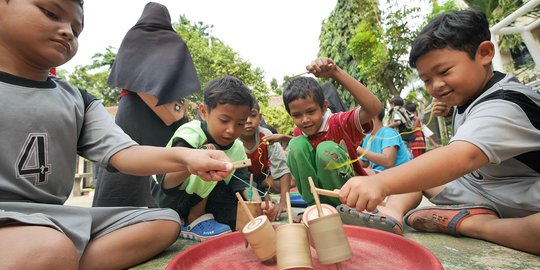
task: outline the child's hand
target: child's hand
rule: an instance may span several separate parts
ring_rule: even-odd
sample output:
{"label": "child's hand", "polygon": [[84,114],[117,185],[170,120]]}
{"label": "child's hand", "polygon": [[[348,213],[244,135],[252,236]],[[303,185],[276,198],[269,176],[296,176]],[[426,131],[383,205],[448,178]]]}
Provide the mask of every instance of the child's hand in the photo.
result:
{"label": "child's hand", "polygon": [[279,217],[280,212],[278,215],[276,209],[280,207],[275,207],[275,206],[272,202],[268,201],[270,202],[262,202],[261,205],[262,213],[267,216],[270,221],[274,221],[278,217]]}
{"label": "child's hand", "polygon": [[186,167],[190,173],[199,176],[201,179],[209,181],[218,181],[222,180],[230,174],[233,168],[233,166],[229,159],[223,151],[211,150],[192,149],[188,152],[189,158],[189,162]]}
{"label": "child's hand", "polygon": [[380,183],[380,181],[374,181],[371,176],[358,176],[352,178],[345,183],[340,190],[339,195],[341,202],[360,211],[374,211],[380,203],[384,200],[387,195]]}
{"label": "child's hand", "polygon": [[449,106],[445,103],[434,98],[432,102],[433,111],[435,116],[447,116],[450,111],[450,106]]}
{"label": "child's hand", "polygon": [[262,139],[263,142],[267,142],[271,144],[275,143],[273,142],[278,142],[289,141],[292,137],[293,136],[282,134],[268,134],[270,135],[265,135]]}
{"label": "child's hand", "polygon": [[331,59],[324,57],[320,57],[313,61],[312,61],[310,65],[306,66],[306,69],[311,73],[317,77],[332,78],[337,68],[335,64]]}

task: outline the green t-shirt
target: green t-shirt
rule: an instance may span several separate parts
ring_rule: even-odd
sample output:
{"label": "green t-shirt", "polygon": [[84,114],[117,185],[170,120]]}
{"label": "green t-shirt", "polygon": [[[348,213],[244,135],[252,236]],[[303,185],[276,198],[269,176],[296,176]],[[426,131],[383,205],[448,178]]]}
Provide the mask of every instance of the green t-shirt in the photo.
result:
{"label": "green t-shirt", "polygon": [[[192,121],[187,123],[178,128],[166,146],[171,148],[174,141],[179,138],[185,141],[194,148],[196,149],[207,143],[208,139],[205,133],[201,127],[201,122],[197,120]],[[179,187],[179,189],[184,191],[189,194],[196,194],[202,198],[206,198],[217,184],[215,181],[206,181],[195,175],[190,175]],[[242,142],[238,139],[236,139],[232,146],[226,150],[222,150],[233,162],[247,159]],[[234,170],[223,180],[228,184],[234,172]]]}

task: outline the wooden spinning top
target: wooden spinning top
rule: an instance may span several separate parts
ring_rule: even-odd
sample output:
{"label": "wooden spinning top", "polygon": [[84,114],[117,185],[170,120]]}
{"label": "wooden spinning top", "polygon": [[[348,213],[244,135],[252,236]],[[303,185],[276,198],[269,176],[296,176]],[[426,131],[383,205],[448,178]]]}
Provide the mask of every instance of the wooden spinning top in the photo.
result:
{"label": "wooden spinning top", "polygon": [[324,265],[335,263],[337,270],[341,268],[340,262],[347,260],[352,258],[352,252],[342,221],[338,212],[328,215],[324,215],[323,209],[319,199],[319,197],[312,179],[309,176],[308,180],[315,200],[317,210],[318,218],[308,220],[309,229],[320,263]]}
{"label": "wooden spinning top", "polygon": [[292,269],[313,269],[310,247],[308,241],[308,232],[306,227],[302,224],[293,224],[291,212],[290,199],[288,191],[286,196],[287,202],[287,209],[289,224],[281,225],[276,229],[277,239],[277,265],[279,270]]}
{"label": "wooden spinning top", "polygon": [[262,261],[266,261],[272,259],[276,254],[276,233],[272,225],[267,216],[263,215],[254,218],[249,210],[240,194],[236,192],[236,195],[244,210],[250,218],[250,222],[246,224],[242,230],[244,236],[250,245],[253,251],[258,258]]}

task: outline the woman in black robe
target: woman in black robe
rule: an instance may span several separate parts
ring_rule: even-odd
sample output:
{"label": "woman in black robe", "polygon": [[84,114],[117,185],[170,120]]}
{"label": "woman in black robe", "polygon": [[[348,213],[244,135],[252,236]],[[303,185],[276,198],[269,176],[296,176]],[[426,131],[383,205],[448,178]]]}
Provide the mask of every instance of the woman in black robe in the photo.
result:
{"label": "woman in black robe", "polygon": [[[187,121],[184,117],[184,109],[183,98],[200,90],[200,83],[189,51],[185,43],[172,27],[169,13],[166,7],[157,3],[150,2],[145,7],[141,16],[135,26],[128,31],[122,42],[108,79],[108,85],[122,89],[115,121],[130,137],[141,145],[165,146],[177,128]],[[151,176],[135,176],[101,169],[97,174],[96,187],[92,206],[121,206],[158,207],[151,195]]]}

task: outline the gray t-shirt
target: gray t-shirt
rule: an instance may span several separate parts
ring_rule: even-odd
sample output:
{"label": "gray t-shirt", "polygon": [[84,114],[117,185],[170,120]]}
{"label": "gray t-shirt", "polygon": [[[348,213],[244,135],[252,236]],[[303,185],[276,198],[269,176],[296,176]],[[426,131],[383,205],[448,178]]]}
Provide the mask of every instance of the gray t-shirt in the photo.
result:
{"label": "gray t-shirt", "polygon": [[9,74],[0,72],[0,137],[2,141],[0,145],[0,202],[21,201],[55,204],[63,204],[72,190],[77,154],[97,163],[103,167],[107,167],[110,157],[118,151],[137,144],[113,122],[101,102],[89,94],[74,87],[63,79],[51,77],[44,82],[34,81],[13,76]]}
{"label": "gray t-shirt", "polygon": [[469,104],[458,108],[454,115],[454,135],[450,141],[467,141],[482,150],[489,160],[488,164],[460,178],[460,181],[466,182],[468,186],[473,187],[483,196],[496,203],[518,209],[527,209],[531,211],[540,211],[540,95],[517,81],[513,76],[496,73],[494,77],[490,82],[495,83]]}

